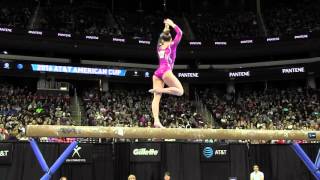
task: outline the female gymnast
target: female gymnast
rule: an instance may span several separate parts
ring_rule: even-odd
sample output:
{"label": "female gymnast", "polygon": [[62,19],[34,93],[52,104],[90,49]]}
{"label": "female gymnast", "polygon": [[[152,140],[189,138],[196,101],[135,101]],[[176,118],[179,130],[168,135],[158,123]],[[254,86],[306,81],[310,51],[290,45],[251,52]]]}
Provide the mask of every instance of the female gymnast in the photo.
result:
{"label": "female gymnast", "polygon": [[[169,19],[164,20],[165,27],[159,38],[157,48],[158,55],[159,61],[159,65],[153,76],[153,89],[150,89],[149,92],[155,94],[152,103],[152,111],[154,119],[154,127],[163,128],[159,118],[159,106],[161,97],[163,93],[168,94],[179,96],[182,96],[184,92],[182,85],[180,82],[172,72],[176,56],[176,50],[179,43],[182,37],[182,31],[173,21]],[[173,41],[170,32],[170,26],[176,31],[176,35]],[[168,87],[164,88],[165,83]]]}

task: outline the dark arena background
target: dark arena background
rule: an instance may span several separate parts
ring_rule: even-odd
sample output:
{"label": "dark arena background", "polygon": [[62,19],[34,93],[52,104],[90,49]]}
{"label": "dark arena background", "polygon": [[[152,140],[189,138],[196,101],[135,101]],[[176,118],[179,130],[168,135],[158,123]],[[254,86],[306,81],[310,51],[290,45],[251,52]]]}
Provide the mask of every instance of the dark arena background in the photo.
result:
{"label": "dark arena background", "polygon": [[[320,180],[320,131],[320,0],[131,0],[0,0],[0,180],[189,180]],[[168,70],[159,76],[164,67]]]}

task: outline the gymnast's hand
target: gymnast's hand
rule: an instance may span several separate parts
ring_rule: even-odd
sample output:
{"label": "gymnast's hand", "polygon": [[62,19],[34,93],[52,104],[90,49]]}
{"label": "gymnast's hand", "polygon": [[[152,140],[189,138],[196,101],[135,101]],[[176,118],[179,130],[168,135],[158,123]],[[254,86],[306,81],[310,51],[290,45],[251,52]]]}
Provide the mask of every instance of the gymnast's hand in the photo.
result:
{"label": "gymnast's hand", "polygon": [[169,24],[165,24],[165,28],[164,28],[163,32],[170,32],[170,28]]}
{"label": "gymnast's hand", "polygon": [[164,23],[172,27],[173,28],[176,26],[174,22],[170,19],[166,19],[165,18]]}

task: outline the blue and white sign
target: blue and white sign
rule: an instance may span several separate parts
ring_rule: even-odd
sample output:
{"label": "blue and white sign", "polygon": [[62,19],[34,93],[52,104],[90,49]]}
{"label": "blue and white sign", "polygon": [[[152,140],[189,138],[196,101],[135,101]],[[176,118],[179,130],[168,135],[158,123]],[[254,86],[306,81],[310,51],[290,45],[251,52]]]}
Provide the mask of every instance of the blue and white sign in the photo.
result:
{"label": "blue and white sign", "polygon": [[17,64],[17,69],[22,70],[24,68],[23,64]]}
{"label": "blue and white sign", "polygon": [[204,157],[209,158],[211,158],[212,157],[214,153],[213,154],[214,151],[212,147],[206,147],[204,148],[202,154],[203,152]]}
{"label": "blue and white sign", "polygon": [[230,155],[229,157],[230,152],[229,145],[215,144],[202,144],[200,145],[201,159],[203,161],[229,161],[230,159]]}
{"label": "blue and white sign", "polygon": [[81,74],[101,75],[112,76],[119,76],[124,77],[126,74],[126,70],[124,69],[107,69],[97,68],[83,67],[65,66],[51,65],[35,64],[31,64],[32,68],[33,71],[46,72],[66,73]]}

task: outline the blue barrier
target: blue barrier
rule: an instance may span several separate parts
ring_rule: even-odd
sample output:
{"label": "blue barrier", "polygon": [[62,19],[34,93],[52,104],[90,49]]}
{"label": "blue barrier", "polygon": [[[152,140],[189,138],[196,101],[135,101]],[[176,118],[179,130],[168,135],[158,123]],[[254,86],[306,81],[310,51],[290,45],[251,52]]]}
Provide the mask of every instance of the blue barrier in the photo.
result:
{"label": "blue barrier", "polygon": [[45,173],[49,171],[49,168],[45,160],[42,155],[40,150],[37,145],[36,141],[35,141],[32,137],[29,141],[33,151],[42,169]]}
{"label": "blue barrier", "polygon": [[[312,162],[308,156],[301,147],[298,143],[293,143],[291,146],[292,148],[301,160],[302,160],[309,170],[314,176],[317,180],[320,180],[320,176],[319,167],[318,167]],[[318,157],[317,158],[318,160]]]}
{"label": "blue barrier", "polygon": [[315,164],[318,169],[320,169],[320,150],[319,148],[318,154],[316,159]]}
{"label": "blue barrier", "polygon": [[75,141],[70,144],[50,168],[50,170],[40,151],[35,140],[31,138],[29,141],[35,155],[38,160],[41,167],[45,174],[40,180],[50,180],[52,175],[56,172],[63,163],[68,157],[76,146],[77,146],[78,142],[76,141]]}

